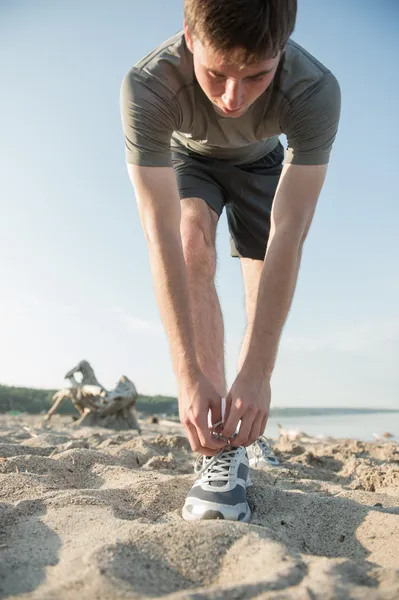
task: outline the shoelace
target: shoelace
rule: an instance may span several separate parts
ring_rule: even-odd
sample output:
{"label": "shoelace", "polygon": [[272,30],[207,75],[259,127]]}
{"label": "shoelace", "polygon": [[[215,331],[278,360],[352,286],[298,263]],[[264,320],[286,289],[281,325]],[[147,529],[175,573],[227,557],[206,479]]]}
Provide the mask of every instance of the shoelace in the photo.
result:
{"label": "shoelace", "polygon": [[259,444],[255,444],[254,447],[254,454],[259,457],[263,454],[268,457],[270,456],[274,456],[269,440],[264,436],[262,436],[258,438],[258,440]]}
{"label": "shoelace", "polygon": [[[194,469],[197,474],[202,477],[206,472],[205,481],[227,481],[229,478],[231,464],[234,459],[239,448],[230,446],[226,446],[213,456],[209,458],[208,457],[198,456]],[[202,462],[202,469],[200,466]]]}
{"label": "shoelace", "polygon": [[237,435],[237,431],[228,439],[216,431],[217,427],[224,427],[224,418],[226,406],[226,402],[225,398],[221,398],[221,406],[222,420],[212,425],[211,422],[211,416],[209,412],[209,424],[211,427],[211,435],[217,440],[223,440],[226,444],[219,452],[212,457],[208,457],[198,456],[195,463],[194,468],[195,473],[202,477],[207,470],[206,479],[208,481],[227,481],[229,476],[231,463],[238,449],[237,447],[234,447],[229,444],[230,440]]}
{"label": "shoelace", "polygon": [[253,446],[253,452],[256,458],[259,459],[262,457],[272,466],[281,466],[281,463],[275,455],[269,441],[265,436],[261,436]]}

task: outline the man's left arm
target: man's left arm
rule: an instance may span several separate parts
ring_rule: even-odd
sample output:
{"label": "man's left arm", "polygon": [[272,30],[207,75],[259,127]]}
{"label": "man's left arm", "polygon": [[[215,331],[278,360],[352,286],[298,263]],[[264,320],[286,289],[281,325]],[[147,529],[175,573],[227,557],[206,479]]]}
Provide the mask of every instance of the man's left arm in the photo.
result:
{"label": "man's left arm", "polygon": [[248,348],[248,352],[240,372],[245,376],[260,378],[270,377],[274,367],[279,339],[291,305],[297,280],[303,245],[308,233],[327,171],[327,165],[295,165],[289,164],[284,167],[273,205],[271,216],[271,229],[264,263],[260,280],[254,325]]}
{"label": "man's left arm", "polygon": [[262,434],[266,425],[270,402],[270,380],[274,367],[280,338],[292,301],[298,275],[303,245],[309,230],[326,174],[328,165],[305,165],[285,164],[274,199],[271,215],[271,228],[264,262],[260,279],[255,316],[247,353],[239,373],[229,393],[231,404],[228,418],[223,433],[226,437],[232,436],[241,419],[240,432],[233,442],[234,445],[249,445]]}

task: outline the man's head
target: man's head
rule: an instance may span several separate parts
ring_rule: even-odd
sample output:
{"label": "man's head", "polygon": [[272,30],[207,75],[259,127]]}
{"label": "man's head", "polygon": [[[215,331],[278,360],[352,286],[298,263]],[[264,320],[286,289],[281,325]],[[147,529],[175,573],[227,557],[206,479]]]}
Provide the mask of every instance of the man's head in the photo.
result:
{"label": "man's head", "polygon": [[282,53],[295,25],[297,6],[297,0],[184,0],[184,25],[186,42],[193,55],[195,75],[201,87],[219,114],[229,117],[238,117],[243,115],[251,104],[265,91],[272,81]]}

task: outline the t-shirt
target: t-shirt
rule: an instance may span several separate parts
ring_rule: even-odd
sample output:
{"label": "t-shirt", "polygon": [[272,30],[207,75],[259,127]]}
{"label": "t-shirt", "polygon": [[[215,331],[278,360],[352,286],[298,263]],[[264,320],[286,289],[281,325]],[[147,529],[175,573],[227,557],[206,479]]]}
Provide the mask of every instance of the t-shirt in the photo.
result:
{"label": "t-shirt", "polygon": [[317,165],[328,163],[332,146],[337,132],[340,112],[340,88],[335,76],[321,63],[292,39],[288,41],[271,84],[241,116],[233,119],[216,113],[213,103],[206,96],[195,77],[192,54],[186,44],[183,32],[179,32],[156,48],[132,67],[124,77],[121,88],[121,111],[127,163],[144,166],[172,166],[172,152],[193,153],[241,164],[254,162],[277,147],[279,135],[285,134],[287,138],[286,164]]}

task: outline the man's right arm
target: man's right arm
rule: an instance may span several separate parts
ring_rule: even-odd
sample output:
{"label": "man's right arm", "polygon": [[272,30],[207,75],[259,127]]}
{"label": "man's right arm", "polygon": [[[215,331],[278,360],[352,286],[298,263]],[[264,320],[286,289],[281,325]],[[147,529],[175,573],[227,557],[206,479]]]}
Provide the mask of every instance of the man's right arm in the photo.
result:
{"label": "man's right arm", "polygon": [[193,329],[190,313],[186,267],[184,261],[180,231],[180,203],[175,174],[172,167],[147,167],[128,165],[128,172],[135,190],[140,218],[148,246],[154,287],[157,301],[170,346],[174,371],[178,381],[182,378],[195,378],[199,371],[195,353]]}
{"label": "man's right arm", "polygon": [[153,167],[137,166],[128,164],[128,172],[135,191],[141,223],[148,243],[150,262],[155,293],[162,320],[169,342],[173,367],[179,386],[179,400],[182,422],[186,427],[192,448],[207,454],[219,449],[221,444],[213,440],[208,430],[207,423],[208,408],[214,413],[220,411],[220,398],[212,386],[205,378],[201,372],[196,359],[193,328],[190,310],[187,270],[184,259],[180,229],[181,212],[179,194],[175,174],[172,167]]}

